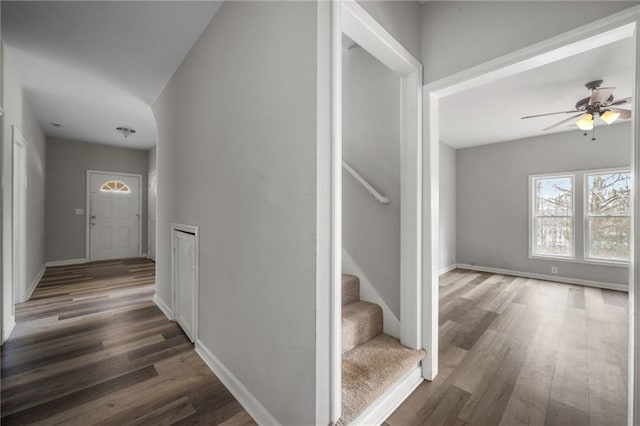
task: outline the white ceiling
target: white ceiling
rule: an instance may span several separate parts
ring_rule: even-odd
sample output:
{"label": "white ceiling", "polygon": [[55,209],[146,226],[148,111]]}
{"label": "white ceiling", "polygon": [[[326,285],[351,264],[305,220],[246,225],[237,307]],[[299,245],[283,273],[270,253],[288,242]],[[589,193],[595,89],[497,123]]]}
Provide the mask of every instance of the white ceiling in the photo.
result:
{"label": "white ceiling", "polygon": [[[147,149],[156,144],[155,122],[150,107],[202,32],[218,10],[222,2],[202,1],[70,1],[66,2],[50,1],[4,1],[2,5],[2,35],[11,64],[24,87],[29,104],[46,133],[51,136],[132,148]],[[136,134],[125,139],[114,129],[120,126],[129,126],[137,130]],[[53,128],[49,122],[61,123],[62,128]]]}
{"label": "white ceiling", "polygon": [[[551,133],[567,131],[580,131],[574,126],[565,126],[545,132],[541,130],[572,115],[566,114],[523,120],[519,117],[550,112],[574,110],[577,101],[590,95],[584,84],[597,79],[604,80],[603,87],[616,86],[615,98],[619,99],[631,96],[634,70],[633,40],[629,38],[544,66],[441,99],[441,140],[454,148],[461,148],[513,140]],[[596,118],[596,127],[605,123]],[[623,108],[631,109],[631,105],[624,105]]]}

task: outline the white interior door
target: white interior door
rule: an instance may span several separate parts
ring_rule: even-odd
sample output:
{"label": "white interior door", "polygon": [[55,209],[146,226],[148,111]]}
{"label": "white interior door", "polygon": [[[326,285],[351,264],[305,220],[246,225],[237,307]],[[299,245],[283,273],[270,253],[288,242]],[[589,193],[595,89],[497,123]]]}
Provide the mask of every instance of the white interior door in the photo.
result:
{"label": "white interior door", "polygon": [[130,175],[109,174],[100,172],[89,172],[89,179],[90,196],[89,203],[89,257],[91,261],[100,260],[139,257],[140,253],[140,232],[141,226],[140,205],[140,176]]}
{"label": "white interior door", "polygon": [[156,232],[156,213],[157,191],[157,174],[155,171],[148,174],[148,242],[147,255],[149,259],[155,260],[155,254],[156,240],[155,236]]}
{"label": "white interior door", "polygon": [[27,297],[26,256],[26,199],[27,183],[26,142],[17,128],[14,127],[13,134],[13,209],[12,217],[13,225],[13,287],[14,301],[18,303],[26,301]]}
{"label": "white interior door", "polygon": [[187,336],[194,342],[195,336],[194,328],[196,321],[196,302],[195,298],[196,290],[196,248],[195,235],[193,234],[174,229],[173,234],[173,267],[175,299],[175,315],[176,321],[182,328]]}

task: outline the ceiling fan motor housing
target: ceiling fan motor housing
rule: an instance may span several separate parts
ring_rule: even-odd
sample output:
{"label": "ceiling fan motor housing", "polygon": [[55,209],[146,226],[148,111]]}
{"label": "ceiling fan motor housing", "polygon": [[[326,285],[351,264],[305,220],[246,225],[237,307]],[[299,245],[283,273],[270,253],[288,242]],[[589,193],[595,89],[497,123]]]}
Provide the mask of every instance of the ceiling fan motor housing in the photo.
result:
{"label": "ceiling fan motor housing", "polygon": [[593,90],[598,88],[602,85],[603,81],[604,80],[595,80],[585,84],[585,87],[590,90]]}

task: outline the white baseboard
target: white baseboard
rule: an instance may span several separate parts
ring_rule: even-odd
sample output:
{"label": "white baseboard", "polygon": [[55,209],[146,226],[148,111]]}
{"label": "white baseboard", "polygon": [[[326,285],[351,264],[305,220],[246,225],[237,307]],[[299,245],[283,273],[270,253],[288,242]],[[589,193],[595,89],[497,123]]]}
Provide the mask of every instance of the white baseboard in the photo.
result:
{"label": "white baseboard", "polygon": [[406,376],[398,381],[360,415],[348,425],[381,425],[423,381],[421,369],[419,365]]}
{"label": "white baseboard", "polygon": [[84,258],[79,258],[77,259],[71,259],[54,261],[50,261],[46,262],[46,267],[65,266],[74,265],[87,263],[87,260]]}
{"label": "white baseboard", "polygon": [[343,248],[342,253],[342,272],[354,275],[358,277],[360,281],[360,299],[364,301],[377,304],[382,308],[383,314],[383,331],[384,333],[400,339],[401,329],[401,325],[400,321],[384,301],[360,267],[347,252]]}
{"label": "white baseboard", "polygon": [[173,321],[173,315],[171,310],[166,303],[155,294],[153,298],[153,301],[158,307],[165,315],[170,321]]}
{"label": "white baseboard", "polygon": [[195,344],[195,349],[198,354],[217,377],[230,392],[240,404],[259,425],[272,425],[277,426],[279,423],[254,396],[208,349],[199,339]]}
{"label": "white baseboard", "polygon": [[15,318],[14,316],[11,316],[8,322],[4,325],[2,333],[2,343],[6,342],[9,338],[16,325]]}
{"label": "white baseboard", "polygon": [[453,270],[457,268],[458,266],[457,264],[453,264],[451,265],[450,265],[441,269],[440,268],[439,275],[442,275]]}
{"label": "white baseboard", "polygon": [[528,278],[555,282],[579,285],[591,287],[600,288],[619,291],[628,292],[628,286],[621,284],[603,282],[566,277],[555,275],[549,275],[526,272],[510,270],[505,269],[464,264],[457,264],[458,268],[477,271],[517,276]]}
{"label": "white baseboard", "polygon": [[25,301],[28,301],[32,295],[35,289],[42,278],[46,270],[47,266],[48,265],[44,264],[39,272],[27,290],[26,298]]}

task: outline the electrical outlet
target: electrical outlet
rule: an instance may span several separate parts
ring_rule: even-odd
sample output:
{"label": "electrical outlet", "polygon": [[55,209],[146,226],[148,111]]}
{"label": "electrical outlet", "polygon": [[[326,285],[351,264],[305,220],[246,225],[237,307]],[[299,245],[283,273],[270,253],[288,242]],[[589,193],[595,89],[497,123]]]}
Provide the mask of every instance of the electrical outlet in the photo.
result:
{"label": "electrical outlet", "polygon": [[556,266],[552,266],[551,269],[551,273],[553,274],[557,274],[558,272],[558,267]]}
{"label": "electrical outlet", "polygon": [[82,208],[76,208],[75,210],[75,214],[78,215],[84,215],[84,209]]}

